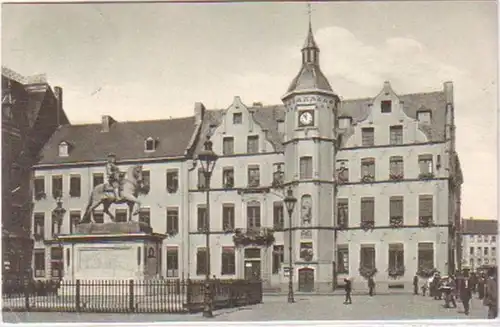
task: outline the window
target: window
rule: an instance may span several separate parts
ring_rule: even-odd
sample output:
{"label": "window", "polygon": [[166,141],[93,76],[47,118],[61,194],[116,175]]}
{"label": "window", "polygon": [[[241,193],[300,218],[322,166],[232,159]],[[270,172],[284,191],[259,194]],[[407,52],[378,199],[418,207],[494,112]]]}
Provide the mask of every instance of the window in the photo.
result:
{"label": "window", "polygon": [[257,135],[247,136],[247,153],[251,154],[254,153],[258,153],[259,151],[259,138]]}
{"label": "window", "polygon": [[44,239],[45,215],[43,212],[39,212],[34,214],[34,235],[35,239]]}
{"label": "window", "polygon": [[51,250],[51,276],[55,278],[58,278],[63,276],[63,248],[61,247],[52,247]]}
{"label": "window", "polygon": [[145,151],[147,152],[151,152],[155,150],[155,143],[156,143],[154,139],[150,137],[148,137],[145,141]]}
{"label": "window", "polygon": [[372,245],[361,244],[360,253],[360,268],[371,269],[372,269],[376,268],[375,247],[376,246]]}
{"label": "window", "polygon": [[59,156],[62,157],[67,157],[69,154],[68,145],[69,144],[65,142],[61,142],[59,145]]}
{"label": "window", "polygon": [[313,243],[309,241],[307,242],[300,242],[300,259],[302,259],[306,261],[311,261],[313,257]]}
{"label": "window", "polygon": [[490,248],[486,247],[484,249],[484,255],[487,256],[488,256],[488,253],[489,249]]}
{"label": "window", "polygon": [[55,199],[62,197],[63,193],[63,177],[61,176],[52,176],[52,194]]}
{"label": "window", "polygon": [[201,168],[199,169],[198,170],[198,189],[201,190],[205,190],[207,186],[206,182],[206,178],[204,172],[205,171]]}
{"label": "window", "polygon": [[167,272],[167,277],[173,278],[178,277],[179,277],[179,254],[178,247],[172,246],[167,246],[166,256]]}
{"label": "window", "polygon": [[260,203],[255,201],[252,201],[247,203],[247,228],[249,229],[256,228],[260,228],[261,226],[261,218],[260,207]]}
{"label": "window", "polygon": [[478,266],[482,265],[482,259],[481,258],[477,258],[477,262]]}
{"label": "window", "polygon": [[166,212],[167,218],[167,223],[166,230],[167,234],[172,235],[170,236],[176,235],[179,231],[179,213],[178,208],[167,208]]}
{"label": "window", "polygon": [[128,214],[128,213],[127,209],[116,209],[115,212],[115,218],[117,222],[127,222]]}
{"label": "window", "polygon": [[207,226],[207,210],[205,205],[199,205],[197,208],[197,228],[199,232],[202,232],[206,230]]}
{"label": "window", "polygon": [[370,182],[375,180],[375,159],[373,158],[363,158],[361,161],[361,180],[364,182]]}
{"label": "window", "polygon": [[477,256],[481,256],[482,254],[482,247],[478,247],[477,250]]}
{"label": "window", "polygon": [[474,255],[474,247],[470,247],[470,249],[469,250],[471,251],[469,251],[470,255]]}
{"label": "window", "polygon": [[61,230],[63,219],[63,217],[54,213],[52,213],[52,222],[51,226],[52,226],[51,234],[53,238],[57,235],[60,234],[61,234]]}
{"label": "window", "polygon": [[337,273],[342,274],[349,274],[349,246],[346,244],[339,244],[337,247]]}
{"label": "window", "polygon": [[223,170],[223,184],[224,188],[233,188],[234,186],[234,169],[231,167],[224,167]]}
{"label": "window", "polygon": [[233,204],[223,204],[223,209],[222,207],[223,213],[223,229],[224,231],[233,230],[235,226],[235,209]]}
{"label": "window", "polygon": [[392,110],[392,101],[390,100],[385,100],[381,101],[381,112],[384,113],[390,113]]}
{"label": "window", "polygon": [[389,244],[389,270],[394,270],[399,269],[404,267],[404,244],[400,243],[392,243],[394,244]]}
{"label": "window", "polygon": [[418,268],[421,269],[432,269],[435,267],[434,264],[434,244],[430,242],[426,242],[424,243],[418,243]]}
{"label": "window", "polygon": [[496,236],[494,235],[491,236],[491,241],[492,243],[496,243]]}
{"label": "window", "polygon": [[81,177],[78,175],[71,175],[70,178],[70,196],[73,197],[80,197],[81,195]]}
{"label": "window", "polygon": [[233,116],[233,124],[242,124],[242,113],[234,113]]}
{"label": "window", "polygon": [[390,180],[399,180],[404,178],[404,164],[403,157],[401,156],[391,156],[389,160],[390,162],[390,169],[389,176]]}
{"label": "window", "polygon": [[150,226],[150,208],[141,208],[139,212],[139,222],[142,222]]}
{"label": "window", "polygon": [[396,145],[403,144],[403,127],[399,125],[397,126],[390,126],[390,144],[392,145]]}
{"label": "window", "polygon": [[374,128],[362,128],[362,146],[373,146],[374,144]]}
{"label": "window", "polygon": [[142,193],[146,194],[149,193],[149,187],[147,186],[150,186],[150,171],[148,170],[143,170],[142,173],[143,182],[145,187],[143,187],[142,192]]}
{"label": "window", "polygon": [[41,177],[36,177],[34,180],[34,195],[36,200],[41,200],[39,199],[45,198],[46,194],[45,193],[45,180],[43,176]]}
{"label": "window", "polygon": [[94,219],[97,224],[104,224],[104,214],[101,210],[97,211],[98,210],[94,211]]}
{"label": "window", "polygon": [[349,181],[349,174],[348,161],[346,160],[338,160],[337,162],[337,166],[336,170],[337,178],[338,183],[344,183]]}
{"label": "window", "polygon": [[284,209],[283,202],[279,201],[277,201],[273,203],[273,229],[278,230],[282,230],[284,227]]}
{"label": "window", "polygon": [[349,223],[349,202],[347,198],[339,198],[337,201],[337,223],[338,227],[343,228],[347,228]]}
{"label": "window", "polygon": [[196,266],[196,274],[199,275],[204,275],[206,274],[207,264],[207,253],[205,248],[199,248],[197,249]]}
{"label": "window", "polygon": [[403,224],[404,216],[404,200],[403,196],[391,196],[390,199],[390,224],[402,225]]}
{"label": "window", "polygon": [[234,138],[232,137],[224,137],[223,140],[223,155],[230,155],[234,154]]}
{"label": "window", "polygon": [[234,247],[227,247],[223,246],[222,248],[221,261],[221,275],[235,275],[235,252]]}
{"label": "window", "polygon": [[172,170],[167,170],[166,177],[166,185],[168,193],[176,193],[178,189],[179,185],[178,174],[178,170],[176,169],[170,169]]}
{"label": "window", "polygon": [[94,188],[99,185],[104,183],[104,175],[101,173],[94,173],[93,176],[93,186]]}
{"label": "window", "polygon": [[261,259],[261,250],[258,248],[247,248],[245,249],[244,250],[244,258],[247,259]]}
{"label": "window", "polygon": [[432,177],[433,173],[433,160],[432,155],[426,154],[424,155],[419,155],[418,160],[419,167],[420,173],[420,177]]}
{"label": "window", "polygon": [[361,198],[361,222],[374,222],[374,210],[375,212],[374,198],[372,197],[363,197],[365,198]]}
{"label": "window", "polygon": [[474,266],[474,260],[475,259],[471,258],[469,260],[469,265],[472,269]]}
{"label": "window", "polygon": [[492,247],[491,250],[491,255],[492,257],[496,257],[496,247]]}
{"label": "window", "polygon": [[76,227],[80,221],[81,219],[81,212],[79,211],[70,211],[70,234],[74,233],[76,231]]}
{"label": "window", "polygon": [[420,195],[419,198],[419,224],[422,225],[428,225],[432,223],[433,221],[433,196],[431,195]]}
{"label": "window", "polygon": [[259,187],[260,185],[260,170],[258,166],[249,166],[248,169],[248,186],[251,187]]}
{"label": "window", "polygon": [[45,250],[43,249],[34,249],[33,253],[34,257],[33,262],[34,260],[34,277],[38,278],[42,278],[45,277]]}
{"label": "window", "polygon": [[300,179],[312,179],[313,175],[312,157],[301,157],[300,160]]}
{"label": "window", "polygon": [[278,274],[280,269],[284,262],[284,246],[282,245],[274,245],[273,248],[273,253],[272,270],[272,274]]}

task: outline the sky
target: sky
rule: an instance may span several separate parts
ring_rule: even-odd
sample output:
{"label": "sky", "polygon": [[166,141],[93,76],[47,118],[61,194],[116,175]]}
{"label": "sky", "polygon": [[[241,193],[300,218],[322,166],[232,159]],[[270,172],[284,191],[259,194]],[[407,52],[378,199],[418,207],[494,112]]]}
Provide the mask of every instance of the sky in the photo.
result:
{"label": "sky", "polygon": [[[38,4],[34,5],[6,4],[2,5],[2,65],[24,75],[46,74],[50,85],[63,87],[64,108],[72,124],[99,123],[101,115],[107,114],[119,121],[161,119],[194,115],[194,102],[202,102],[208,108],[228,108],[235,96],[240,96],[244,103],[279,104],[289,84],[300,68],[300,49],[307,33],[308,15],[307,3],[118,4]],[[377,96],[385,80],[390,81],[395,92],[401,94],[442,90],[444,81],[454,82],[458,150],[464,175],[462,215],[497,219],[498,199],[497,186],[498,82],[497,6],[495,1],[428,1],[405,2],[344,2],[312,4],[312,25],[316,40],[321,50],[321,67],[336,93],[345,99]]]}

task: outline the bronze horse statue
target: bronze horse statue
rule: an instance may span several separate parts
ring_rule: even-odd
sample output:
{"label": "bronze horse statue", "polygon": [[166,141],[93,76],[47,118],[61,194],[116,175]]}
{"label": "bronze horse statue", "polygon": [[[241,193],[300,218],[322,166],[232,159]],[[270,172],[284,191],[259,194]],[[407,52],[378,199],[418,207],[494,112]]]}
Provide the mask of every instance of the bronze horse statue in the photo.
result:
{"label": "bronze horse statue", "polygon": [[[120,195],[117,199],[112,189],[105,183],[95,186],[91,193],[85,212],[80,223],[92,223],[94,210],[101,204],[103,204],[103,212],[109,216],[113,222],[115,222],[115,218],[108,209],[113,204],[127,203],[129,207],[129,221],[132,221],[132,216],[139,213],[141,203],[137,197],[144,185],[142,173],[142,165],[137,165],[129,168],[124,176],[120,180]],[[135,205],[138,207],[133,211]]]}

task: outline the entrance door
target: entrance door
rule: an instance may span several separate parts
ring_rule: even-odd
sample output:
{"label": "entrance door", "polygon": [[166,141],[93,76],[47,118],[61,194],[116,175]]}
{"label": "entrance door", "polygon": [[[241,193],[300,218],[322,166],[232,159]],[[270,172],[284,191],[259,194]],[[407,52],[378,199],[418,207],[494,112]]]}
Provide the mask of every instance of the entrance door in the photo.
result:
{"label": "entrance door", "polygon": [[314,270],[310,268],[301,268],[298,273],[299,277],[299,292],[313,292],[314,288]]}
{"label": "entrance door", "polygon": [[245,266],[244,275],[245,279],[250,280],[260,280],[261,276],[261,262],[259,261],[245,261]]}

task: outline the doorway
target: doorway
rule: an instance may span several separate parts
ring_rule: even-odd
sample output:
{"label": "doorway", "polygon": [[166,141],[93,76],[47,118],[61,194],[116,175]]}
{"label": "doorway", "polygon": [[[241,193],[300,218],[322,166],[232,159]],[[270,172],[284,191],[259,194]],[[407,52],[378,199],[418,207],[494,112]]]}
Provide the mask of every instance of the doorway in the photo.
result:
{"label": "doorway", "polygon": [[310,268],[301,268],[298,273],[299,277],[299,287],[298,285],[299,292],[313,292],[314,290],[314,269]]}
{"label": "doorway", "polygon": [[247,280],[260,280],[261,276],[261,262],[259,261],[249,260],[245,260],[244,265],[244,278]]}

